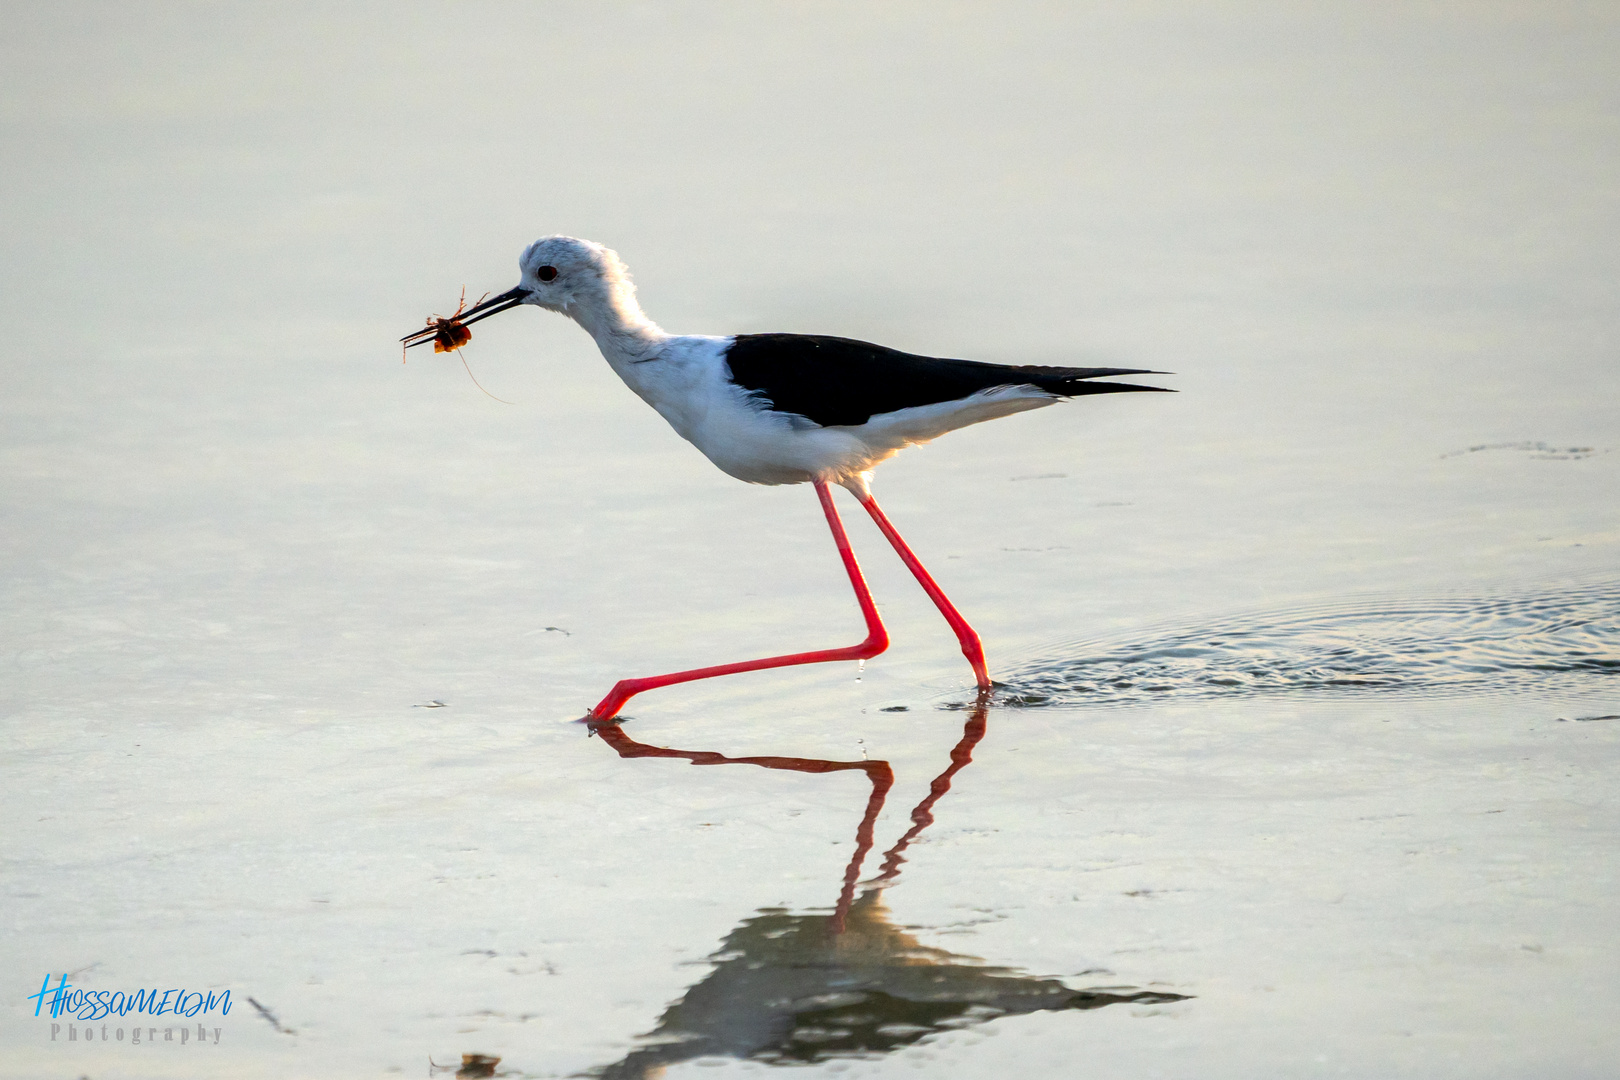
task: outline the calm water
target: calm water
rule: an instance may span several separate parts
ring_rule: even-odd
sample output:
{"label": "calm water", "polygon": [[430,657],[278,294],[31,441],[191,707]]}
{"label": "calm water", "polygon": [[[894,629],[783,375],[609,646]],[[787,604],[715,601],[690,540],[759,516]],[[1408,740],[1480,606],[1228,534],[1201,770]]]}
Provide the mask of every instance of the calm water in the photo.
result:
{"label": "calm water", "polygon": [[[1611,1076],[1620,1064],[1616,773],[1620,758],[1620,372],[1616,359],[1617,19],[1582,5],[1432,5],[1420,11],[1196,5],[541,5],[462,10],[402,4],[324,9],[83,8],[16,15],[1,96],[9,346],[0,362],[0,716],[4,717],[3,1077],[428,1075],[683,1076],[799,1067],[813,1074],[967,1076]],[[845,515],[895,645],[875,661],[746,675],[649,693],[599,732],[574,722],[617,678],[856,641],[861,624],[810,490],[748,488],[718,473],[617,382],[579,329],[534,311],[485,322],[465,355],[493,402],[447,357],[398,361],[396,339],[467,293],[509,288],[524,243],[557,230],[602,240],[626,257],[650,315],[674,332],[797,331],[843,334],[934,355],[1168,369],[1177,394],[1078,402],[958,432],[883,466],[875,491],[984,639],[1000,688],[979,701],[950,633],[868,523]],[[58,1035],[29,998],[48,971],[85,990],[231,990],[217,1044]]]}

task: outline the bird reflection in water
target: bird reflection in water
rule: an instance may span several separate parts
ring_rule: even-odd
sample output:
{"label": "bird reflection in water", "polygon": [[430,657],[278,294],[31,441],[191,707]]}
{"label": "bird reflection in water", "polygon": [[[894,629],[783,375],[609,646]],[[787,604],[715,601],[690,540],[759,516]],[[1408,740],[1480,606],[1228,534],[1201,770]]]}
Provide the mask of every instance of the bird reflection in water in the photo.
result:
{"label": "bird reflection in water", "polygon": [[632,740],[615,721],[593,725],[593,731],[624,758],[683,758],[696,765],[746,765],[808,773],[864,771],[872,788],[833,913],[795,914],[783,909],[765,909],[742,921],[709,959],[714,969],[669,1007],[638,1047],[618,1062],[590,1071],[605,1080],[657,1076],[669,1065],[705,1057],[727,1057],[771,1064],[798,1065],[842,1057],[875,1056],[903,1049],[934,1033],[974,1026],[1002,1016],[1057,1010],[1084,1010],[1125,1003],[1154,1004],[1183,1000],[1183,995],[1116,988],[1075,990],[1056,979],[1032,977],[923,944],[892,920],[882,890],[898,876],[906,847],[934,821],[933,810],[986,732],[986,704],[982,699],[970,714],[947,767],[932,783],[928,794],[911,813],[911,827],[885,854],[877,876],[861,883],[860,870],[873,845],[875,823],[895,778],[887,761],[838,761],[776,756],[730,757],[718,753],[655,747]]}

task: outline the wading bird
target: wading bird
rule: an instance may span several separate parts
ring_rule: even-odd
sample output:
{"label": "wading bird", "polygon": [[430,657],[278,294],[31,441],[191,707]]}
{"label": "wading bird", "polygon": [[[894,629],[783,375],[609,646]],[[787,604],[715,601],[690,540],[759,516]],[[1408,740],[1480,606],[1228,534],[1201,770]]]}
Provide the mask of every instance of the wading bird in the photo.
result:
{"label": "wading bird", "polygon": [[[640,308],[626,267],[613,251],[590,241],[554,235],[529,244],[520,259],[519,285],[456,315],[461,327],[524,304],[564,313],[591,334],[610,366],[629,387],[722,470],[735,478],[758,484],[813,484],[867,625],[868,637],[856,646],[783,655],[620,681],[583,720],[611,720],[632,696],[650,689],[716,676],[799,664],[871,658],[890,643],[829,492],[829,484],[840,484],[856,497],[955,632],[981,691],[992,686],[980,639],[907,545],[870,494],[870,470],[908,445],[922,443],[957,428],[1089,394],[1163,390],[1159,387],[1091,381],[1102,377],[1157,373],[1143,369],[1016,366],[919,356],[840,337],[774,333],[727,336],[671,335],[652,323]],[[401,339],[407,348],[434,340],[438,331],[431,325]]]}

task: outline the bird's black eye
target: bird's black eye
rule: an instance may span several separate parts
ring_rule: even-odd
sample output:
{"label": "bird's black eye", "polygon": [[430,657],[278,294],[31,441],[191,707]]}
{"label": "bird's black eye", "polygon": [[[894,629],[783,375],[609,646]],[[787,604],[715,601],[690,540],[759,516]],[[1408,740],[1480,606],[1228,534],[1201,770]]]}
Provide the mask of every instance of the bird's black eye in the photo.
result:
{"label": "bird's black eye", "polygon": [[536,270],[536,276],[540,281],[547,282],[554,280],[558,276],[558,271],[554,266],[548,265],[543,265]]}

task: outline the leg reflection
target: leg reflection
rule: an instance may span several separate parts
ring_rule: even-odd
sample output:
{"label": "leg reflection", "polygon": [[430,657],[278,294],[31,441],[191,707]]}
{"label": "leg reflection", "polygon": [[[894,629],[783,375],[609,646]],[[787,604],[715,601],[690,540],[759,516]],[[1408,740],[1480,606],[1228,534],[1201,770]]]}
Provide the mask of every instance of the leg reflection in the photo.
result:
{"label": "leg reflection", "polygon": [[874,842],[875,823],[894,780],[892,769],[887,761],[840,761],[784,756],[729,757],[712,751],[691,751],[657,747],[638,742],[628,736],[618,723],[605,722],[590,725],[592,733],[600,737],[623,758],[683,758],[695,765],[719,765],[742,764],[777,770],[811,773],[863,771],[872,785],[864,813],[857,828],[855,850],[845,872],[843,884],[835,910],[834,923],[835,932],[841,932],[853,898],[861,867]]}
{"label": "leg reflection", "polygon": [[[591,733],[600,737],[623,758],[681,758],[695,765],[745,764],[770,769],[810,773],[864,771],[872,785],[867,805],[857,830],[855,851],[846,870],[833,921],[834,931],[841,931],[852,903],[861,868],[874,843],[875,823],[895,779],[888,761],[840,761],[784,756],[730,757],[713,751],[696,751],[657,747],[634,740],[615,722],[594,722],[589,725]],[[989,691],[981,690],[964,728],[963,735],[950,752],[950,765],[931,782],[929,793],[910,813],[911,827],[886,854],[878,875],[866,883],[874,888],[892,883],[904,862],[903,852],[923,830],[934,822],[933,808],[951,787],[955,775],[972,761],[972,751],[986,734]]]}
{"label": "leg reflection", "polygon": [[897,878],[907,846],[934,821],[933,811],[986,733],[987,700],[982,694],[944,768],[911,815],[911,827],[886,854],[879,874],[862,890],[857,883],[861,864],[872,847],[875,821],[895,778],[888,761],[838,761],[782,756],[732,757],[714,752],[661,748],[634,741],[615,723],[593,725],[593,730],[623,758],[682,758],[700,766],[742,764],[803,773],[865,772],[872,788],[857,833],[857,850],[846,871],[838,903],[832,915],[765,908],[740,921],[711,958],[712,970],[667,1008],[643,1043],[618,1061],[590,1072],[601,1078],[651,1078],[672,1065],[714,1055],[775,1065],[797,1065],[847,1057],[868,1057],[902,1050],[936,1033],[978,1025],[1003,1016],[1055,1010],[1091,1010],[1117,1004],[1144,1005],[1182,1000],[1182,995],[1117,986],[1076,989],[1054,978],[1039,978],[926,944],[890,916],[881,886]]}
{"label": "leg reflection", "polygon": [[912,826],[886,854],[879,873],[869,884],[874,886],[891,882],[897,876],[904,861],[903,852],[920,833],[934,822],[932,808],[950,789],[953,777],[972,760],[972,751],[987,732],[986,708],[983,698],[988,696],[981,691],[979,704],[973,709],[965,726],[963,735],[950,754],[951,764],[931,783],[929,793],[911,813]]}

